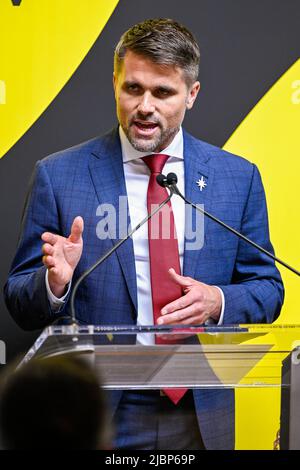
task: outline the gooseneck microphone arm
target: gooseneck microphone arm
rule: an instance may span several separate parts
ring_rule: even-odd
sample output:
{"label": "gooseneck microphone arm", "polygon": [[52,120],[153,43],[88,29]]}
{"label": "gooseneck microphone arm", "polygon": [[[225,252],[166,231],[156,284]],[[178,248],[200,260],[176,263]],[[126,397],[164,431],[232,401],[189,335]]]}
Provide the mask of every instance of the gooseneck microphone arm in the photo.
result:
{"label": "gooseneck microphone arm", "polygon": [[234,234],[258,250],[279,263],[300,277],[300,272],[259,245],[239,232],[222,221],[190,201],[182,195],[177,186],[177,175],[174,173],[169,173],[166,177],[160,178],[164,175],[157,175],[157,183],[164,187],[168,187],[171,191],[172,188],[174,193],[183,199],[187,203],[204,215],[223,227],[227,230]]}
{"label": "gooseneck microphone arm", "polygon": [[130,231],[126,237],[122,239],[117,243],[106,253],[81,275],[76,282],[73,289],[70,300],[71,318],[73,323],[76,324],[75,296],[80,285],[86,277],[90,274],[111,255],[130,237],[142,226],[158,212],[169,202],[175,191],[173,187],[169,187],[166,183],[167,183],[167,178],[162,175],[157,175],[163,178],[159,181],[164,181],[164,187],[168,187],[169,190],[170,192],[169,196],[152,212],[145,217],[137,226]]}

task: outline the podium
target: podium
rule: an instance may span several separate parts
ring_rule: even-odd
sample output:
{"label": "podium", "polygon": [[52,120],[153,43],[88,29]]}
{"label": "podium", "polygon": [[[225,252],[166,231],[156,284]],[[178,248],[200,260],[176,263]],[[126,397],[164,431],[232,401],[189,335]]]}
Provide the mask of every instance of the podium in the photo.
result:
{"label": "podium", "polygon": [[[50,325],[45,329],[25,356],[21,365],[34,358],[44,358],[49,356],[74,353],[79,355],[93,365],[95,370],[99,374],[104,390],[144,390],[168,388],[203,388],[208,389],[249,387],[281,387],[281,416],[280,449],[300,449],[300,325],[259,324],[247,325],[183,327],[110,325]],[[164,344],[155,344],[155,337],[163,339]]]}

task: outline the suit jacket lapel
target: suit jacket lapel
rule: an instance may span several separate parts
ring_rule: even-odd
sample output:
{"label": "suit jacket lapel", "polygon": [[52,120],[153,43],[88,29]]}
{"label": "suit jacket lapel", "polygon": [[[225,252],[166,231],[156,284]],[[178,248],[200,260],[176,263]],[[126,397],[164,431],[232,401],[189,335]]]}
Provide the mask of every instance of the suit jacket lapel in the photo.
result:
{"label": "suit jacket lapel", "polygon": [[[90,158],[89,168],[92,181],[100,204],[103,203],[112,205],[116,211],[116,233],[110,226],[110,236],[112,244],[116,244],[119,239],[124,238],[124,234],[120,234],[119,228],[120,228],[119,210],[120,196],[127,197],[126,187],[124,175],[123,165],[121,148],[117,128],[101,140],[100,146],[92,151]],[[116,251],[132,301],[137,311],[137,291],[135,266],[133,245],[132,238],[130,238],[120,246]],[[130,220],[128,209],[128,205],[126,204],[127,213],[121,213],[126,228],[129,226]]]}
{"label": "suit jacket lapel", "polygon": [[[213,184],[214,170],[207,163],[210,158],[209,153],[205,151],[204,144],[184,132],[184,159],[185,181],[185,195],[187,199],[196,204],[203,204],[205,210],[210,211],[212,200]],[[183,274],[186,276],[194,277],[197,264],[201,263],[201,259],[205,256],[205,239],[207,236],[207,219],[204,217],[204,222],[203,247],[197,250],[189,249],[193,246],[185,236],[185,244],[184,259]],[[206,185],[201,191],[197,183],[203,176]],[[196,210],[186,205],[186,211],[192,210],[194,219]],[[186,215],[186,221],[189,219]],[[195,224],[192,225],[195,229]]]}
{"label": "suit jacket lapel", "polygon": [[[117,215],[116,226],[116,231],[117,239],[114,241],[114,233],[111,233],[112,245],[119,239],[119,219],[118,215],[119,201],[119,196],[127,196],[120,143],[117,129],[115,130],[101,140],[100,144],[91,152],[89,167],[92,181],[100,204],[103,203],[110,204],[116,208]],[[214,170],[207,165],[210,156],[204,148],[204,144],[184,132],[184,158],[185,180],[185,194],[188,199],[196,204],[204,204],[204,208],[208,211],[210,211],[212,200]],[[137,311],[137,291],[133,244],[131,237],[116,251],[132,301]],[[192,242],[185,237],[185,247],[183,273],[186,276],[194,277],[195,271],[202,258],[205,259],[205,243],[203,248],[197,251],[186,248]],[[202,175],[207,185],[201,192],[197,184]],[[127,215],[127,228],[130,222],[129,213]],[[204,228],[207,224],[207,218],[204,221]],[[208,236],[206,229],[204,239]]]}

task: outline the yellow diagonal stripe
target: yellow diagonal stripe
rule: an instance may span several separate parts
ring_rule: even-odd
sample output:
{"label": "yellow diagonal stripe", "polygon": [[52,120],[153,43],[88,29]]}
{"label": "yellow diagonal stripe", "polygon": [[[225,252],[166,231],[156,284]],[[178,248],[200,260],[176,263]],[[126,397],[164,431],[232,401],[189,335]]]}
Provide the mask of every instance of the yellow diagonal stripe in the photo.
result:
{"label": "yellow diagonal stripe", "polygon": [[6,86],[4,81],[2,80],[0,80],[0,104],[6,104]]}
{"label": "yellow diagonal stripe", "polygon": [[[268,202],[271,236],[277,255],[300,270],[299,234],[300,226],[300,199],[299,195],[300,153],[299,127],[300,117],[300,59],[291,66],[258,103],[237,129],[226,144],[224,149],[237,154],[242,155],[257,164],[262,174]],[[271,449],[279,425],[280,397],[279,390],[268,389],[248,390],[236,390],[237,412],[236,430],[237,434],[237,449]],[[285,305],[277,323],[300,323],[298,295],[300,284],[300,278],[278,265],[284,280],[286,291]]]}
{"label": "yellow diagonal stripe", "polygon": [[[225,145],[225,149],[244,156],[253,162],[257,164],[262,174],[268,202],[271,236],[277,255],[296,267],[300,271],[299,233],[300,229],[300,199],[299,195],[300,153],[299,127],[300,119],[300,60],[298,60],[274,85],[249,114]],[[278,265],[285,282],[286,290],[286,296],[284,308],[280,318],[280,322],[300,322],[298,302],[299,278],[285,269]]]}
{"label": "yellow diagonal stripe", "polygon": [[60,91],[84,58],[107,22],[119,0],[91,0],[85,1],[63,0],[23,0],[19,6],[13,6],[10,0],[0,0],[0,48],[1,52],[0,67],[0,131],[0,158],[4,155],[20,138],[37,119]]}

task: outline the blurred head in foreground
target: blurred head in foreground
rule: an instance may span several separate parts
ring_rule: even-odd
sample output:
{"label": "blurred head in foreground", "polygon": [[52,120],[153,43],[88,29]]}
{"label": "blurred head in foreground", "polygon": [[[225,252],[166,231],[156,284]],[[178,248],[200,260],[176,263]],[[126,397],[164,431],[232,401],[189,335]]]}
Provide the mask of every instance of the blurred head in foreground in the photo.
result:
{"label": "blurred head in foreground", "polygon": [[0,393],[0,427],[2,446],[6,449],[98,449],[106,447],[106,408],[102,391],[97,378],[89,364],[75,356],[70,355],[43,359],[35,359],[14,371],[8,371],[2,381]]}

